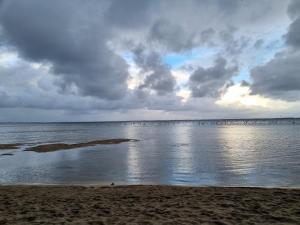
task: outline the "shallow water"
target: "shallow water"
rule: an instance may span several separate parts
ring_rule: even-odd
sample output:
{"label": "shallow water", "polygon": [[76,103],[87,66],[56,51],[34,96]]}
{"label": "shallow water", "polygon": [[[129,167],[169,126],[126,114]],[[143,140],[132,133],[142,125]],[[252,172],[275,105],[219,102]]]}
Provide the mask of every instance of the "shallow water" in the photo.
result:
{"label": "shallow water", "polygon": [[[228,123],[215,121],[205,122],[198,121],[140,122],[90,123],[10,124],[0,124],[0,144],[13,143],[27,143],[16,150],[0,150],[0,153],[13,153],[13,156],[0,156],[0,184],[36,183],[49,184],[100,184],[113,182],[117,184],[166,184],[189,185],[238,186],[255,186],[300,187],[300,120],[291,121],[260,121],[256,124],[252,122],[246,123],[242,121]],[[41,153],[22,151],[27,147],[39,143],[54,143],[58,142],[71,143],[85,142],[104,138],[128,138],[137,139],[141,141],[111,145],[105,145],[45,153]]]}

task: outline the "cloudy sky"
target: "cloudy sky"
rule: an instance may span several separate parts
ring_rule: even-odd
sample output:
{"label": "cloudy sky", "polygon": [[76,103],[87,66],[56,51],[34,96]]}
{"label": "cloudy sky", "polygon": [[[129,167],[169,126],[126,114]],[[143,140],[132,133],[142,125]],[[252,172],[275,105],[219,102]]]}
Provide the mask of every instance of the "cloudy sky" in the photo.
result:
{"label": "cloudy sky", "polygon": [[300,0],[123,0],[43,0],[0,0],[0,121],[84,121],[107,120],[180,119],[278,117],[300,116]]}

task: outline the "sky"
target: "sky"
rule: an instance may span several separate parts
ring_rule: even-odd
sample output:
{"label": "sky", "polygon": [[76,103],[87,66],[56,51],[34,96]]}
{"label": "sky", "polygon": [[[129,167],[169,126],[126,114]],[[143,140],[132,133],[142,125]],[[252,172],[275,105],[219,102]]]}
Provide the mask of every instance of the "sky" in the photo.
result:
{"label": "sky", "polygon": [[300,117],[300,0],[109,0],[53,0],[49,1],[31,0],[0,0],[0,122],[104,121],[113,120],[213,119],[226,118],[291,117]]}

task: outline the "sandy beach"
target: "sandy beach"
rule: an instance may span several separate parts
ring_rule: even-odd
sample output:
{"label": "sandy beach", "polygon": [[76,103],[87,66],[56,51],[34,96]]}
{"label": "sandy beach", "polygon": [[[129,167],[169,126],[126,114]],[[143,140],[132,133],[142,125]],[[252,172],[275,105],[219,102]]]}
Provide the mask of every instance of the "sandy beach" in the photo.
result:
{"label": "sandy beach", "polygon": [[231,188],[197,187],[159,186],[115,186],[109,187],[89,186],[0,186],[0,224],[120,224],[150,224],[229,224],[300,224],[300,189],[250,188]]}

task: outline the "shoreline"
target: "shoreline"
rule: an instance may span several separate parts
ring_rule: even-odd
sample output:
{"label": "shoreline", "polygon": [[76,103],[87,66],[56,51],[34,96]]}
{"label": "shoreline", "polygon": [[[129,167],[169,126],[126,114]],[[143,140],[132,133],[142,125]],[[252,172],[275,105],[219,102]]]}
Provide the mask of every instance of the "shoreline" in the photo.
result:
{"label": "shoreline", "polygon": [[300,224],[300,188],[236,187],[205,187],[162,185],[117,185],[113,186],[85,185],[0,185],[0,224],[60,224],[64,223],[69,224],[162,224],[242,224],[246,223],[261,224]]}
{"label": "shoreline", "polygon": [[300,190],[300,186],[237,186],[225,186],[203,185],[199,185],[177,184],[161,184],[149,183],[133,184],[111,181],[112,182],[108,182],[86,183],[13,183],[15,184],[7,183],[0,183],[0,188],[3,187],[13,187],[11,188],[18,187],[91,187],[100,188],[105,187],[105,188],[109,187],[113,188],[120,187],[129,187],[127,188],[134,187],[171,187],[194,188],[239,188],[244,189],[242,188],[257,189],[281,189],[296,190]]}

